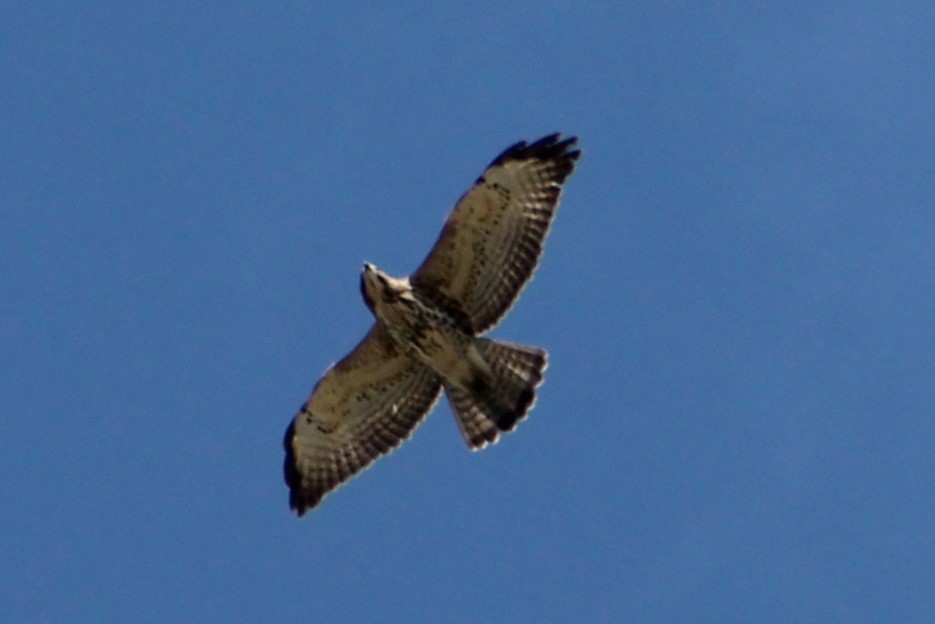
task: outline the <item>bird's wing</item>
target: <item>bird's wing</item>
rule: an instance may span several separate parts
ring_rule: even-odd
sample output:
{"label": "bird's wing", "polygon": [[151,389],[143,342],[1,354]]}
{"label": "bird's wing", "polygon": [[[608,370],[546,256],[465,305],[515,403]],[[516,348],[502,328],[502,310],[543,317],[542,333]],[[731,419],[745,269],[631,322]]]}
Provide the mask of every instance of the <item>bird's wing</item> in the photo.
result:
{"label": "bird's wing", "polygon": [[507,149],[492,162],[468,192],[462,196],[449,216],[435,245],[427,257],[410,278],[413,287],[446,310],[460,311],[459,316],[465,317],[474,333],[480,333],[494,325],[509,309],[535,270],[560,197],[561,185],[571,173],[580,154],[574,137],[562,140],[557,133],[530,144],[520,142]]}
{"label": "bird's wing", "polygon": [[284,440],[286,454],[284,466],[285,480],[290,489],[290,505],[300,516],[319,502],[324,495],[352,477],[381,456],[388,453],[409,437],[414,429],[433,407],[439,396],[441,383],[436,374],[401,351],[389,335],[384,325],[378,321],[353,351],[326,372],[287,430]]}

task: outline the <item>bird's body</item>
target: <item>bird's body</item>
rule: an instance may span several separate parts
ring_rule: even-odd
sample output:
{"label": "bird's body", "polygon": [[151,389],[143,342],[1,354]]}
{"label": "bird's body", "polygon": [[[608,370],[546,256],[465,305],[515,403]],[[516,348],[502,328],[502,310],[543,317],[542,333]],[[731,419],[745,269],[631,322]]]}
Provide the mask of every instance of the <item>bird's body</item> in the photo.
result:
{"label": "bird's body", "polygon": [[392,278],[371,264],[366,264],[361,275],[361,286],[365,302],[403,353],[437,373],[449,396],[454,392],[460,392],[480,404],[493,422],[486,436],[465,435],[469,446],[475,449],[493,441],[497,428],[510,431],[514,423],[525,414],[534,396],[534,390],[545,370],[546,352],[533,347],[524,347],[527,352],[536,354],[534,365],[530,370],[519,369],[501,380],[480,350],[489,342],[474,336],[469,325],[458,313],[439,307],[428,297],[423,296],[411,286],[407,278]]}
{"label": "bird's body", "polygon": [[464,327],[459,327],[456,319],[415,291],[410,284],[408,278],[392,278],[370,264],[366,264],[361,275],[361,284],[365,302],[376,318],[384,323],[390,335],[406,354],[420,361],[439,372],[449,370],[463,358],[469,335]]}
{"label": "bird's body", "polygon": [[324,495],[405,440],[433,406],[443,388],[469,448],[476,450],[497,441],[500,431],[509,431],[530,411],[547,362],[545,350],[483,338],[483,334],[507,312],[534,271],[559,198],[562,183],[571,172],[581,152],[572,149],[576,140],[550,135],[530,145],[518,143],[499,155],[458,203],[430,254],[410,277],[395,278],[366,263],[361,274],[361,293],[376,322],[359,346],[325,373],[285,434],[285,478],[290,490],[290,504],[300,515],[317,504]]}

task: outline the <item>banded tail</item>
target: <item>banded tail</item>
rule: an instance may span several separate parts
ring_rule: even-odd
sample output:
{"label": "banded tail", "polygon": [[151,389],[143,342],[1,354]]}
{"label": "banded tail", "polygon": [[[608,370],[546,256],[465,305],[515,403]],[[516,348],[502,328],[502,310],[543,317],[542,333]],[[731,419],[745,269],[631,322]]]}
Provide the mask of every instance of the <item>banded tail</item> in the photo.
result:
{"label": "banded tail", "polygon": [[474,340],[478,351],[493,372],[492,381],[478,377],[477,383],[469,390],[446,383],[446,395],[465,441],[471,450],[479,450],[498,440],[500,431],[512,431],[533,407],[536,399],[535,390],[541,383],[547,364],[547,355],[544,350],[534,347],[481,338]]}

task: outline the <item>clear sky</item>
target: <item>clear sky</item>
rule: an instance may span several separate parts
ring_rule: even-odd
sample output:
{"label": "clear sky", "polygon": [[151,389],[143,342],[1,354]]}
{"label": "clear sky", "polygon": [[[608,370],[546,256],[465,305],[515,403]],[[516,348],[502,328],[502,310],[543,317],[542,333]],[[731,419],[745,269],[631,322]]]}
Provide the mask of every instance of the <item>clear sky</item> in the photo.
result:
{"label": "clear sky", "polygon": [[[4,8],[0,33],[0,606],[7,622],[934,622],[935,601],[935,6],[930,2],[501,2],[493,3],[328,3],[29,3]],[[372,322],[358,292],[358,270],[368,260],[395,274],[409,273],[428,251],[454,201],[501,149],[555,131],[579,135],[585,153],[568,187],[536,278],[493,336],[547,347],[551,365],[530,419],[489,451],[468,453],[444,402],[401,449],[332,495],[302,521],[289,512],[281,471],[283,430],[322,372],[357,342]]]}

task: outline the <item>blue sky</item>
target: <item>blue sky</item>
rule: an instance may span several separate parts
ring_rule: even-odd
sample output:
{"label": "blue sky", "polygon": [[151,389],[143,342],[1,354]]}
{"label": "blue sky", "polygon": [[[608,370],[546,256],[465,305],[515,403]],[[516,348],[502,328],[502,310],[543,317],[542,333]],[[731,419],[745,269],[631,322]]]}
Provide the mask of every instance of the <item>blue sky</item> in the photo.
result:
{"label": "blue sky", "polygon": [[[935,328],[935,71],[935,10],[931,3],[521,2],[470,5],[347,3],[338,8],[302,4],[33,3],[5,8],[0,29],[0,456],[0,604],[10,622],[315,622],[930,622],[935,620]],[[551,365],[532,416],[490,451],[468,453],[443,403],[405,446],[333,495],[302,521],[289,514],[281,471],[283,431],[323,370],[357,342],[371,322],[356,284],[362,261],[405,275],[424,257],[453,203],[492,157],[509,144],[555,131],[580,135],[585,155],[570,181],[536,278],[494,336],[547,347]]]}

